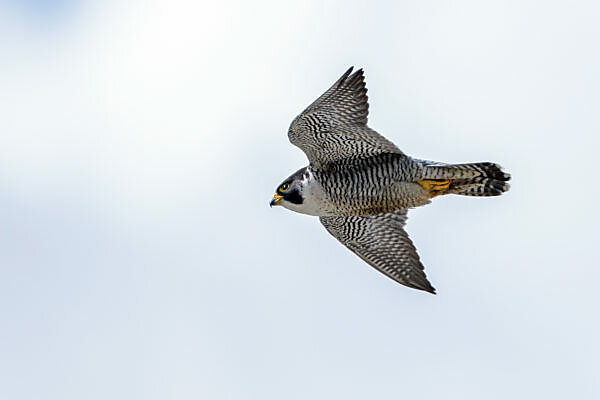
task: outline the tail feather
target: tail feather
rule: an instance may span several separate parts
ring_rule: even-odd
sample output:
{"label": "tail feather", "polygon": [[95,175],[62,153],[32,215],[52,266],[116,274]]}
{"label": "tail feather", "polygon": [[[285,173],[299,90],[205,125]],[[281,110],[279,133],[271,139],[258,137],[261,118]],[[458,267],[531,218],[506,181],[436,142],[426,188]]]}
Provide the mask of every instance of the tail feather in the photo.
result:
{"label": "tail feather", "polygon": [[498,196],[509,190],[510,186],[506,181],[498,180],[490,178],[479,177],[468,180],[453,180],[450,185],[449,189],[447,193],[450,193],[468,196]]}
{"label": "tail feather", "polygon": [[496,164],[488,162],[482,162],[480,163],[475,163],[448,165],[431,165],[426,168],[426,179],[433,180],[449,180],[449,184],[444,185],[443,191],[438,190],[431,193],[432,197],[441,194],[456,194],[470,196],[497,196],[509,190],[510,186],[507,182],[511,179],[510,174],[503,172],[501,167]]}

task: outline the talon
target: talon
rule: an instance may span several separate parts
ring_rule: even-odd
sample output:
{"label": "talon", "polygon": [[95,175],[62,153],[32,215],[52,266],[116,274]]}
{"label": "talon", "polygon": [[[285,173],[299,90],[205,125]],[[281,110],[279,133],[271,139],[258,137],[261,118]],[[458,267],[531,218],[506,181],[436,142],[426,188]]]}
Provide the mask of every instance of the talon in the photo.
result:
{"label": "talon", "polygon": [[423,180],[419,180],[416,182],[428,192],[430,198],[440,195],[444,194],[449,188],[451,181],[450,179],[427,179]]}

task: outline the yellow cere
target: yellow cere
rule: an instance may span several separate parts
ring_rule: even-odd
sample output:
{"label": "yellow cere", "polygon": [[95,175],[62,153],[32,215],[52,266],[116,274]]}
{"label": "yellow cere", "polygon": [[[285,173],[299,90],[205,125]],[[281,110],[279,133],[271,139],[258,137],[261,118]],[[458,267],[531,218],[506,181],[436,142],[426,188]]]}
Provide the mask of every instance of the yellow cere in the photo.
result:
{"label": "yellow cere", "polygon": [[283,196],[278,193],[273,194],[274,204],[278,205],[279,203],[283,197]]}

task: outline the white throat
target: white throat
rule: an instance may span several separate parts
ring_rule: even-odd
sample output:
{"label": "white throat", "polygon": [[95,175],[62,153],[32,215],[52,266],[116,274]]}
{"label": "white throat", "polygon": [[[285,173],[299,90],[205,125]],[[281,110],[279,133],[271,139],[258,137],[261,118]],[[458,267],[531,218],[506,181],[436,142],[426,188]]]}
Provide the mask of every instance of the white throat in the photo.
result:
{"label": "white throat", "polygon": [[326,200],[325,194],[320,183],[316,181],[309,167],[303,175],[302,182],[301,180],[303,204],[296,204],[285,201],[281,203],[282,206],[290,210],[300,213],[317,216],[332,215],[330,210],[325,206],[329,203]]}

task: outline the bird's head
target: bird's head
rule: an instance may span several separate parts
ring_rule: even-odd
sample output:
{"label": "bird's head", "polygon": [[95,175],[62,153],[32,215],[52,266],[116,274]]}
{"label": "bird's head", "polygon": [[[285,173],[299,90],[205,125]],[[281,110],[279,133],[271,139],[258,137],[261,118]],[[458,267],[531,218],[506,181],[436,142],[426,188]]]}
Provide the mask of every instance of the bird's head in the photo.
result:
{"label": "bird's head", "polygon": [[282,182],[277,188],[270,203],[270,206],[282,206],[294,211],[299,211],[304,201],[303,194],[304,186],[306,182],[306,178],[304,175],[306,168],[302,168]]}

